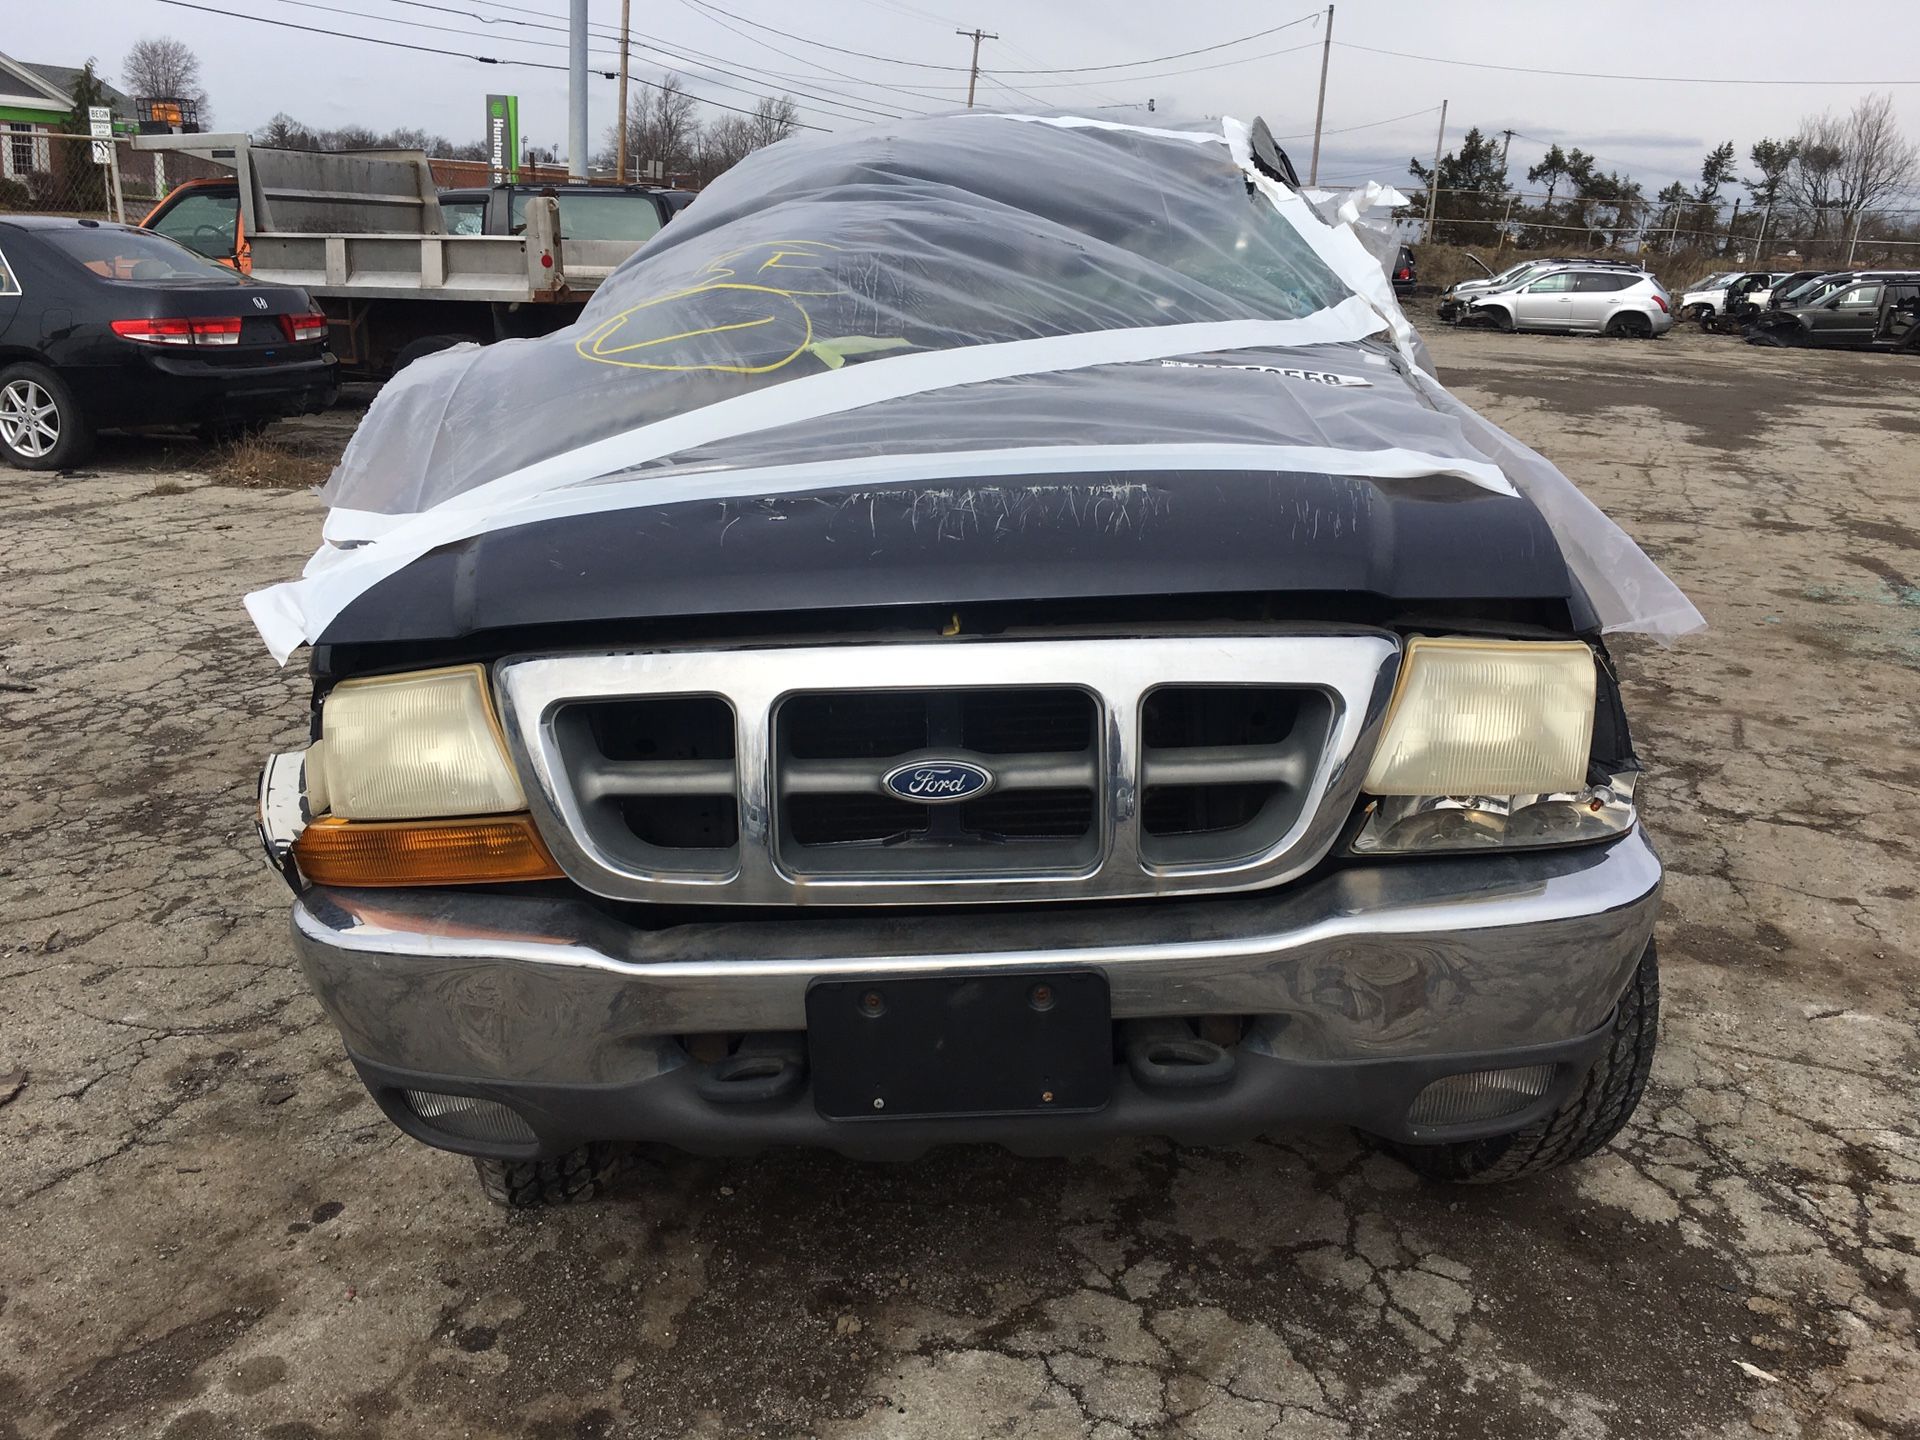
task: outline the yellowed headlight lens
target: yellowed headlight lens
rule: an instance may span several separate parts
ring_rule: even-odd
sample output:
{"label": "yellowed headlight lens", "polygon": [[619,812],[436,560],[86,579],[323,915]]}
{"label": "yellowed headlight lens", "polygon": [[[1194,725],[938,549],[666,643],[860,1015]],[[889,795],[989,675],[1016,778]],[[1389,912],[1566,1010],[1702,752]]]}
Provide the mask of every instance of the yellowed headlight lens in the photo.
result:
{"label": "yellowed headlight lens", "polygon": [[1596,682],[1595,662],[1590,648],[1581,642],[1518,642],[1446,638],[1417,638],[1409,642],[1398,689],[1362,788],[1381,796],[1505,796],[1577,790],[1585,783],[1591,744]]}
{"label": "yellowed headlight lens", "polygon": [[489,699],[483,666],[469,666],[343,681],[325,696],[322,717],[325,793],[333,816],[354,820],[392,820],[506,813],[526,809],[525,798],[506,755],[503,738]]}

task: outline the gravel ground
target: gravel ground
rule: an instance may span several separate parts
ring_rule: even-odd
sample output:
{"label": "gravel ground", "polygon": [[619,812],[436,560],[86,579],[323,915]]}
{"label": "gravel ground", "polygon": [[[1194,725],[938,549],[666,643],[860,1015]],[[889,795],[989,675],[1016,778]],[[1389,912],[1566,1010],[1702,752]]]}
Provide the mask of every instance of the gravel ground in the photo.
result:
{"label": "gravel ground", "polygon": [[[304,734],[303,677],[274,669],[238,608],[242,590],[295,572],[316,536],[320,509],[308,494],[210,486],[194,447],[120,440],[88,472],[49,479],[0,470],[0,1154],[0,1440],[57,1437],[1101,1436],[1920,1436],[1920,1115],[1916,1115],[1920,604],[1920,367],[1894,357],[1768,352],[1688,334],[1652,344],[1429,331],[1437,362],[1457,392],[1561,463],[1683,583],[1715,627],[1678,647],[1618,646],[1648,777],[1644,804],[1669,865],[1664,1036],[1648,1099],[1616,1148],[1572,1170],[1505,1191],[1431,1189],[1341,1134],[1282,1136],[1234,1151],[1137,1144],[1073,1163],[958,1150],[896,1168],[793,1153],[746,1163],[668,1158],[633,1172],[609,1201],[528,1220],[490,1210],[464,1162],[405,1141],[375,1113],[288,959],[284,890],[259,862],[248,816],[258,761]],[[345,433],[352,415],[303,422],[309,441]]]}

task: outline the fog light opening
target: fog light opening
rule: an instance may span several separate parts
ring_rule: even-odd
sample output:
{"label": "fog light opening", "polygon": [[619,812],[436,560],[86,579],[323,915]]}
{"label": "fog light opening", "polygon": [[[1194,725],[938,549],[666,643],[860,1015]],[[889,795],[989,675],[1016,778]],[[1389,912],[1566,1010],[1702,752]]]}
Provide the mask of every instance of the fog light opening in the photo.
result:
{"label": "fog light opening", "polygon": [[1545,1064],[1521,1067],[1465,1072],[1440,1078],[1427,1085],[1414,1100],[1407,1113],[1408,1123],[1421,1126],[1441,1126],[1480,1122],[1522,1112],[1545,1096],[1554,1077],[1555,1065]]}
{"label": "fog light opening", "polygon": [[512,1144],[531,1144],[537,1141],[536,1133],[519,1114],[503,1103],[474,1096],[405,1089],[402,1094],[409,1109],[424,1123],[447,1136],[464,1140]]}

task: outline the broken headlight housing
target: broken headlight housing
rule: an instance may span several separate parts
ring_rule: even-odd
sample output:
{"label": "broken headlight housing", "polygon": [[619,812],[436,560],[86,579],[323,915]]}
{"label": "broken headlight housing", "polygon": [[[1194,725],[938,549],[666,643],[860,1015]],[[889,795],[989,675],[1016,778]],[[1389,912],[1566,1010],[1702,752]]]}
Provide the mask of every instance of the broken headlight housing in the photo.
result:
{"label": "broken headlight housing", "polygon": [[1523,848],[1601,840],[1625,832],[1634,822],[1632,773],[1589,778],[1598,669],[1591,649],[1582,642],[1539,642],[1417,637],[1409,641],[1399,683],[1363,786],[1368,798],[1350,850],[1361,855]]}

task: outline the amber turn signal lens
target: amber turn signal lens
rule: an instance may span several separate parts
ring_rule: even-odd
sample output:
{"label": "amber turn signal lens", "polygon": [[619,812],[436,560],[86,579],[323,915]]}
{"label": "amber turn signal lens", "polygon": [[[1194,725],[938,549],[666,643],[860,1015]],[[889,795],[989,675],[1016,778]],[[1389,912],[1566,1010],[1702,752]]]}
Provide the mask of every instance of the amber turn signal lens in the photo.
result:
{"label": "amber turn signal lens", "polygon": [[492,817],[410,822],[371,822],[322,819],[308,826],[294,843],[293,854],[305,876],[316,884],[360,887],[478,883],[551,879],[562,875],[526,814]]}

